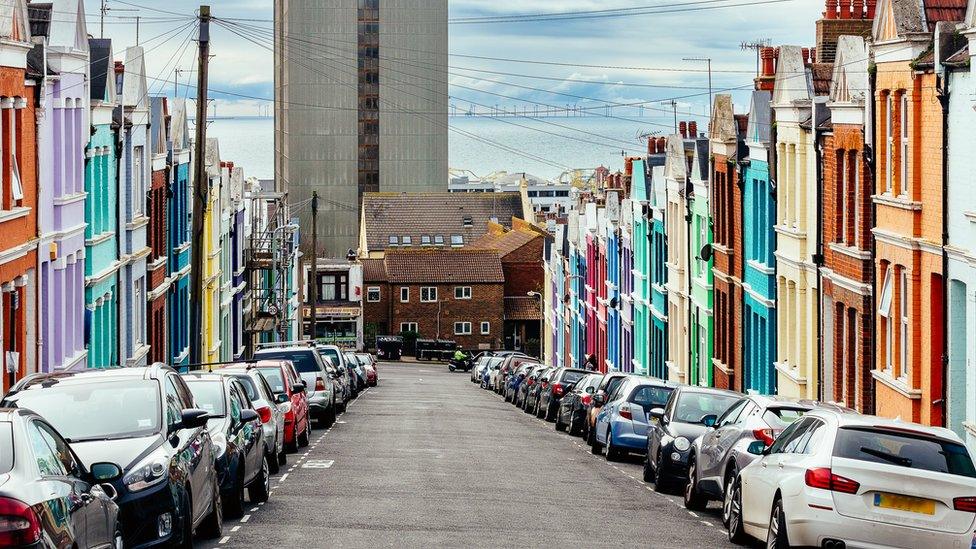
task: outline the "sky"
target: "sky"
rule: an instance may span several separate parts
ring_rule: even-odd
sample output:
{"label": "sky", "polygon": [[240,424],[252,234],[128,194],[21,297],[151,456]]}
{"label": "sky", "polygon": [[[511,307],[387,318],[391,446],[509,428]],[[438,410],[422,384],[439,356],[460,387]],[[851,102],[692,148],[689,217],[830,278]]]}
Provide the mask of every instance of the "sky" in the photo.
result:
{"label": "sky", "polygon": [[[712,85],[715,90],[749,86],[756,63],[755,51],[742,51],[740,43],[769,38],[773,44],[813,45],[814,23],[824,6],[819,0],[789,0],[763,4],[751,0],[450,0],[450,17],[456,18],[655,6],[665,11],[690,2],[696,11],[561,21],[450,25],[450,52],[458,54],[579,64],[678,69],[666,71],[568,67],[451,57],[451,101],[461,112],[469,108],[472,101],[483,105],[534,109],[535,104],[595,106],[604,102],[630,103],[648,102],[643,115],[672,120],[671,107],[658,102],[677,96],[679,112],[693,114],[707,111],[708,81],[705,61],[683,61],[689,57],[711,57],[713,70]],[[135,23],[128,17],[141,16],[140,39],[146,49],[150,91],[173,93],[174,68],[192,69],[195,64],[191,28],[187,26],[201,3],[187,0],[108,0],[105,36],[111,38],[117,60],[122,58],[124,47],[135,44]],[[258,115],[273,96],[273,54],[217,25],[212,32],[211,96],[217,98],[218,115]],[[271,29],[273,0],[211,0],[212,16],[255,20],[243,23]],[[99,36],[99,2],[88,0],[88,33]],[[745,93],[735,94],[737,110],[747,109]],[[180,73],[180,81],[195,80],[195,73]],[[537,80],[513,74],[547,77]],[[476,91],[469,88],[505,95],[509,98]],[[490,74],[464,69],[510,73]],[[180,95],[194,91],[179,88]]]}

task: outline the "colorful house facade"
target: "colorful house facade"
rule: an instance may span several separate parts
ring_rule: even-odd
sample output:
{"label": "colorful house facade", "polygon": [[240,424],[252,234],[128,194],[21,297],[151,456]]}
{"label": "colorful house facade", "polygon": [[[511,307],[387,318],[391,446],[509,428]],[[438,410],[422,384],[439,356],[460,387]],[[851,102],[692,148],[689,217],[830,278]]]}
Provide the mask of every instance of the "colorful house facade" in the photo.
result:
{"label": "colorful house facade", "polygon": [[690,339],[691,335],[690,262],[691,238],[688,221],[691,217],[689,198],[690,191],[689,166],[683,135],[675,134],[666,138],[666,160],[664,173],[667,191],[667,207],[665,217],[665,229],[668,259],[667,264],[668,329],[667,360],[668,379],[680,383],[686,382],[691,364]]}
{"label": "colorful house facade", "polygon": [[169,116],[166,98],[153,96],[150,100],[150,141],[149,145],[151,168],[150,187],[147,191],[147,209],[149,217],[149,224],[147,228],[148,244],[152,250],[147,260],[147,339],[150,346],[149,361],[167,363],[170,357],[167,341],[168,330],[167,309],[167,297],[171,282],[168,269],[169,252],[167,235],[169,180]]}
{"label": "colorful house facade", "polygon": [[168,146],[168,155],[170,166],[169,186],[172,194],[167,201],[167,231],[168,245],[167,276],[171,281],[167,298],[167,306],[169,363],[175,366],[182,366],[189,363],[189,317],[190,233],[189,229],[190,211],[190,183],[191,157],[186,100],[176,99],[167,102],[169,108],[170,128]]}
{"label": "colorful house facade", "polygon": [[633,160],[632,168],[633,172],[630,196],[631,216],[633,221],[631,239],[631,245],[633,249],[633,289],[631,293],[631,300],[633,304],[633,317],[634,329],[632,370],[636,372],[647,372],[651,370],[650,341],[640,334],[650,334],[650,286],[649,273],[651,269],[651,252],[649,239],[643,236],[649,234],[649,228],[647,171],[644,159]]}
{"label": "colorful house facade", "polygon": [[85,205],[86,228],[85,233],[85,305],[87,318],[85,340],[87,344],[87,367],[94,368],[120,365],[119,286],[119,234],[117,165],[118,136],[113,125],[113,113],[117,103],[111,39],[93,39],[89,40],[90,64],[90,79],[91,133],[85,153],[85,190],[87,194]]}
{"label": "colorful house facade", "polygon": [[85,152],[90,133],[90,94],[87,75],[89,68],[89,47],[83,9],[77,0],[30,7],[32,24],[37,32],[32,58],[39,62],[41,102],[37,111],[37,129],[38,227],[39,231],[38,252],[38,369],[44,371],[84,368],[87,364],[85,334],[86,209]]}
{"label": "colorful house facade", "polygon": [[[668,238],[665,232],[665,217],[667,202],[667,188],[664,176],[663,153],[665,146],[664,138],[658,138],[658,148],[659,154],[654,165],[651,169],[651,183],[648,195],[649,234],[649,246],[648,276],[650,283],[650,295],[649,304],[650,320],[649,343],[650,349],[648,354],[649,366],[648,375],[668,380],[668,367],[667,369],[669,333],[668,312]],[[649,155],[649,162],[654,157]]]}
{"label": "colorful house facade", "polygon": [[222,274],[221,263],[221,206],[220,187],[221,171],[219,145],[217,139],[208,137],[206,149],[206,171],[208,182],[194,182],[193,184],[207,184],[209,189],[206,207],[204,213],[204,241],[203,320],[203,359],[207,362],[217,362],[221,360],[221,278]]}
{"label": "colorful house facade", "polygon": [[712,337],[715,324],[713,313],[714,293],[714,253],[709,253],[713,247],[713,225],[710,201],[712,189],[709,179],[709,141],[704,138],[698,138],[693,131],[688,140],[692,147],[691,169],[689,173],[692,192],[687,200],[690,214],[688,262],[690,267],[690,315],[691,332],[689,336],[690,356],[688,368],[683,374],[685,382],[692,385],[712,386],[714,382],[713,355],[715,344],[724,345],[725,341],[717,341]]}

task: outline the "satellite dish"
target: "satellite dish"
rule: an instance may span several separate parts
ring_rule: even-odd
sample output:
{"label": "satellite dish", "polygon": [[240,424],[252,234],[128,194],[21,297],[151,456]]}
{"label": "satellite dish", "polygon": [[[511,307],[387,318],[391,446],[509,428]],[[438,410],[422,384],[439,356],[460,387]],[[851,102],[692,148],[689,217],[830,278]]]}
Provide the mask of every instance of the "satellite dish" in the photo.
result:
{"label": "satellite dish", "polygon": [[608,303],[608,304],[610,308],[616,308],[618,304],[618,300],[617,297],[612,297]]}
{"label": "satellite dish", "polygon": [[701,259],[706,262],[710,261],[713,255],[713,248],[711,244],[706,244],[701,248],[700,255]]}

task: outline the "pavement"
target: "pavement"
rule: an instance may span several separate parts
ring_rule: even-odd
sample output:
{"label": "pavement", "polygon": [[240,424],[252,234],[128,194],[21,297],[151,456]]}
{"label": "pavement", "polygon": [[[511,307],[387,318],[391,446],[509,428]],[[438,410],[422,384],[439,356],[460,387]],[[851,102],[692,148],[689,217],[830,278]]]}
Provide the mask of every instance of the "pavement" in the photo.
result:
{"label": "pavement", "polygon": [[225,522],[223,539],[206,541],[203,547],[534,547],[553,546],[730,547],[721,524],[719,504],[713,502],[703,514],[686,511],[680,496],[659,494],[641,480],[641,459],[636,456],[623,463],[609,463],[601,456],[593,456],[580,439],[555,431],[551,423],[536,419],[471,383],[467,372],[449,373],[446,366],[434,363],[381,363],[378,367],[380,385],[361,394],[331,428],[313,432],[311,446],[289,456],[289,462],[272,481],[273,492],[267,504],[247,505],[244,518]]}

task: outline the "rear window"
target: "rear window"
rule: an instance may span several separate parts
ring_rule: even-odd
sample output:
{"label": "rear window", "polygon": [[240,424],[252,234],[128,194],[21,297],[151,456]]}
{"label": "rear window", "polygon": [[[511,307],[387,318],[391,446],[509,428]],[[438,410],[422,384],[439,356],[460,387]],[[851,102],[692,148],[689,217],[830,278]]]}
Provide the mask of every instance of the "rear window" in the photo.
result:
{"label": "rear window", "polygon": [[235,376],[235,377],[245,389],[245,391],[249,399],[253,401],[261,399],[254,381],[250,376],[245,375],[241,376]]}
{"label": "rear window", "polygon": [[318,351],[322,356],[328,358],[335,367],[340,367],[343,363],[340,356],[339,357],[339,352],[334,349],[322,349]]}
{"label": "rear window", "polygon": [[264,351],[255,354],[255,358],[266,359],[282,359],[291,361],[298,372],[307,373],[320,372],[321,368],[318,361],[315,360],[316,354],[310,350],[308,351],[299,351],[295,352],[283,351]]}
{"label": "rear window", "polygon": [[225,414],[225,408],[223,388],[223,383],[220,381],[198,380],[188,379],[187,382],[196,403],[200,408],[206,411],[211,415],[220,416]]}
{"label": "rear window", "polygon": [[0,422],[0,474],[8,473],[12,468],[14,455],[13,454],[12,424],[8,422]]}
{"label": "rear window", "polygon": [[562,381],[569,383],[575,383],[588,374],[583,371],[579,371],[565,370],[562,375]]}
{"label": "rear window", "polygon": [[284,383],[280,368],[260,368],[259,371],[264,375],[274,393],[285,393]]}
{"label": "rear window", "polygon": [[967,477],[976,478],[976,470],[967,449],[959,443],[886,430],[863,428],[842,428],[838,430],[834,448],[834,456],[876,463],[882,463]]}
{"label": "rear window", "polygon": [[805,414],[808,410],[804,409],[790,408],[768,408],[763,415],[763,419],[773,430],[783,430]]}
{"label": "rear window", "polygon": [[665,387],[648,385],[642,386],[635,390],[630,400],[632,402],[640,405],[649,411],[655,408],[663,408],[666,404],[670,396],[674,389],[671,387]]}

